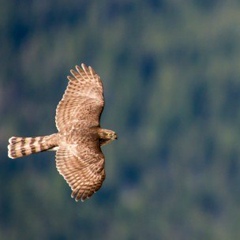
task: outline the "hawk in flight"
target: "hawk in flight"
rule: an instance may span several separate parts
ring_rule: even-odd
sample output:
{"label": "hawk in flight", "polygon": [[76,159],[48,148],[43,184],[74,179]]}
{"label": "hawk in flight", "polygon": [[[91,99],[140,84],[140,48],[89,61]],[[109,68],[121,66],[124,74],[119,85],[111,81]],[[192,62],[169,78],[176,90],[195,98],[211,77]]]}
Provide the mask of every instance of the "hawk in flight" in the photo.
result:
{"label": "hawk in flight", "polygon": [[67,182],[71,188],[72,192],[71,196],[77,201],[81,200],[83,201],[88,198],[100,188],[105,178],[105,171],[104,167],[105,161],[104,156],[100,147],[118,138],[114,131],[100,128],[100,119],[104,106],[103,85],[101,79],[91,67],[87,67],[85,64],[81,64],[81,67],[76,66],[76,70],[70,70],[72,76],[68,76],[68,85],[62,98],[57,107],[55,121],[58,132],[47,136],[31,137],[12,137],[9,139],[8,152],[8,156],[13,159],[39,152],[48,151],[56,151],[56,165],[57,169]]}

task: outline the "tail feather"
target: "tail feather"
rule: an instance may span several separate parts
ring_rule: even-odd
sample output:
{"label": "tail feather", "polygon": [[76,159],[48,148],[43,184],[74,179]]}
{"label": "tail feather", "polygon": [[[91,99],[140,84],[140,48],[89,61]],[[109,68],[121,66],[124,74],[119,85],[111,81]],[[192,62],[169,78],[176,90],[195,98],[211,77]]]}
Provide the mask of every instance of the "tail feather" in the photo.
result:
{"label": "tail feather", "polygon": [[57,146],[56,138],[54,138],[56,134],[53,134],[48,136],[32,137],[14,137],[14,136],[9,139],[8,152],[8,157],[13,159],[16,158],[29,155],[33,153],[35,153],[49,150]]}

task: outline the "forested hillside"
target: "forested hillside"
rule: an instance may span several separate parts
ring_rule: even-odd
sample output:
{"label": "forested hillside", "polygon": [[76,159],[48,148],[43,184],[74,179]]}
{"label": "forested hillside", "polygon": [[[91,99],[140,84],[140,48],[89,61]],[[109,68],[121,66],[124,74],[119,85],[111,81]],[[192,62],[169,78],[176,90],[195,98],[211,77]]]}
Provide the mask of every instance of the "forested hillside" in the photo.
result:
{"label": "forested hillside", "polygon": [[[39,240],[98,239],[201,240],[234,240],[240,237],[240,191],[240,1],[236,0],[147,0],[104,0],[100,1],[26,0],[1,0],[0,15],[0,181],[0,240],[30,239]],[[12,135],[33,136],[49,134],[56,131],[54,120],[56,107],[67,85],[69,70],[82,62],[93,67],[104,82],[106,104],[101,123],[103,127],[115,130],[118,134],[118,140],[103,148],[105,154],[107,177],[101,189],[88,200],[76,203],[70,196],[71,190],[56,169],[53,151],[14,160],[7,158],[7,141]]]}

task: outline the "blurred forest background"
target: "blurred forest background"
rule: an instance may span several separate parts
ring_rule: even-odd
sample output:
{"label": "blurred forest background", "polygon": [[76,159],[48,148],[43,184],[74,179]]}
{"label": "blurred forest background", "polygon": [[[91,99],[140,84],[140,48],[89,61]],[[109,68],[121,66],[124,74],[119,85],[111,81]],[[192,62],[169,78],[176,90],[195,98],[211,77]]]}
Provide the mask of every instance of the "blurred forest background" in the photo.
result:
{"label": "blurred forest background", "polygon": [[[68,239],[154,239],[173,240],[197,239],[212,240],[239,239],[240,233],[240,0],[138,0],[105,0],[99,1],[87,0],[21,0],[0,0],[0,135],[0,240],[35,239],[63,240]],[[15,160],[7,159],[7,141],[11,135],[30,136],[45,135],[56,131],[54,120],[56,107],[66,87],[69,70],[82,62],[91,65],[102,78],[105,88],[106,107],[102,119],[102,126],[117,131],[119,140],[103,148],[105,154],[107,177],[101,189],[88,201],[76,203],[70,196],[71,190],[56,170],[53,152],[44,153]]]}

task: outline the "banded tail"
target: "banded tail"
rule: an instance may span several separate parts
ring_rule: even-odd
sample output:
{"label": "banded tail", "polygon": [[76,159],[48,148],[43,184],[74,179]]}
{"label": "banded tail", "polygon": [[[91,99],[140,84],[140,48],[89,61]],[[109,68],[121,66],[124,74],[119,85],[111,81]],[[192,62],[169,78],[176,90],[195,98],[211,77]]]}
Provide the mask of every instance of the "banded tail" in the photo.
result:
{"label": "banded tail", "polygon": [[13,159],[29,155],[31,154],[49,150],[54,150],[54,148],[58,146],[57,143],[57,134],[51,134],[53,135],[34,137],[12,137],[9,139],[8,152],[8,157]]}

